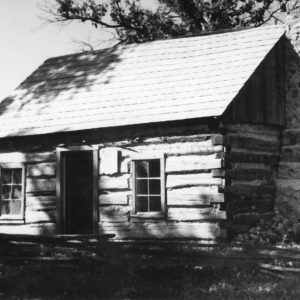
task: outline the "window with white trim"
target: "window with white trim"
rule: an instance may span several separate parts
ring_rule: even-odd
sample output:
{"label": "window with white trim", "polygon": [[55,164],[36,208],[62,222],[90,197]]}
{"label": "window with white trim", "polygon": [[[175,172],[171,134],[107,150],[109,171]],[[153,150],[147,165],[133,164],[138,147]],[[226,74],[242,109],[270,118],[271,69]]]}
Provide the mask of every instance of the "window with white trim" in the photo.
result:
{"label": "window with white trim", "polygon": [[164,212],[165,208],[164,176],[164,160],[160,158],[153,158],[149,159],[137,159],[133,160],[133,178],[134,209],[134,213],[145,213]]}
{"label": "window with white trim", "polygon": [[13,167],[5,166],[1,166],[1,197],[0,201],[1,211],[0,209],[1,215],[1,219],[19,218],[23,218],[24,194],[24,170],[22,166],[18,166],[14,165]]}

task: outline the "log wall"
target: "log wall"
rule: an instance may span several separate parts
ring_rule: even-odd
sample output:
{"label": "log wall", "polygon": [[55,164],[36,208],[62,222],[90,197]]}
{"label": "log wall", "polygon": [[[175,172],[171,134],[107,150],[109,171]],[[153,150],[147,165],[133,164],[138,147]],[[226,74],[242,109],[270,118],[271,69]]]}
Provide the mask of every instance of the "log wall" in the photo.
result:
{"label": "log wall", "polygon": [[[99,145],[98,189],[99,219],[98,225],[99,233],[115,234],[117,238],[192,238],[211,239],[225,235],[227,227],[237,231],[242,231],[254,224],[261,218],[270,216],[273,212],[275,193],[275,181],[280,149],[280,128],[273,126],[222,123],[219,129],[211,128],[207,125],[180,126],[146,131],[148,135],[143,135],[144,130],[124,133],[124,139],[111,137],[95,140],[95,133],[93,132],[94,145]],[[24,222],[1,223],[0,232],[16,233],[51,234],[56,231],[56,160],[54,149],[59,145],[54,142],[48,151],[26,152],[12,152],[0,153],[0,163],[23,162],[26,168],[25,212]],[[141,215],[132,213],[133,198],[131,160],[138,155],[148,157],[160,157],[164,154],[166,209],[165,215]],[[41,148],[46,148],[41,138]],[[45,145],[49,141],[45,139]]]}
{"label": "log wall", "polygon": [[226,202],[226,209],[230,226],[234,233],[245,231],[258,222],[262,218],[267,218],[273,216],[276,193],[276,178],[280,156],[281,138],[281,131],[280,127],[267,125],[241,124],[222,124],[225,132],[225,144],[228,145],[225,162],[226,166],[225,174],[226,178],[225,196]]}
{"label": "log wall", "polygon": [[[137,131],[131,134],[124,134],[125,139],[98,139],[99,155],[98,189],[99,197],[99,233],[115,234],[117,238],[201,238],[208,239],[224,236],[228,227],[237,232],[245,230],[263,217],[267,217],[273,214],[275,191],[275,181],[280,149],[280,128],[273,126],[223,123],[218,130],[212,129],[205,125],[172,128],[170,132],[168,128],[157,130],[146,136]],[[56,172],[55,149],[58,144],[53,144],[49,151],[27,152],[12,152],[0,153],[0,163],[23,162],[26,168],[26,185],[24,222],[1,223],[0,232],[15,233],[52,234],[56,229],[56,199],[55,188]],[[160,157],[164,154],[165,168],[166,210],[165,216],[158,215],[144,216],[132,214],[132,179],[131,160],[138,155]]]}
{"label": "log wall", "polygon": [[[224,151],[223,140],[218,134],[200,133],[199,134],[163,136],[127,141],[126,145],[120,145],[119,141],[114,144],[102,144],[99,153],[100,164],[99,173],[99,233],[113,233],[118,238],[200,238],[209,239],[224,236],[225,231],[222,227],[222,220],[226,220],[226,214],[224,210],[224,194],[220,191],[224,186],[224,180],[222,171],[224,166]],[[131,160],[138,155],[161,157],[162,153],[165,158],[166,215],[162,217],[159,213],[155,216],[136,214],[132,213],[133,198],[132,193]],[[109,159],[111,163],[107,163]]]}
{"label": "log wall", "polygon": [[47,152],[20,152],[0,153],[0,163],[20,163],[24,164],[26,177],[25,180],[25,192],[24,219],[16,221],[0,221],[0,233],[23,234],[53,234],[56,229],[56,201],[55,178],[55,156],[53,151]]}
{"label": "log wall", "polygon": [[[120,130],[94,131],[54,135],[50,136],[10,138],[2,141],[0,156],[0,163],[22,162],[25,166],[25,200],[24,221],[0,222],[0,233],[52,234],[56,232],[56,161],[55,149],[65,141],[64,147],[82,145],[83,143],[99,147],[99,170],[98,174],[99,210],[99,233],[110,233],[115,234],[117,238],[202,238],[209,239],[226,235],[222,222],[226,217],[224,209],[224,195],[221,190],[224,186],[224,153],[223,138],[214,127],[214,121],[201,120],[193,123],[185,122],[170,123],[163,126],[130,127]],[[132,215],[132,196],[131,159],[138,154],[148,156],[158,156],[165,155],[166,216],[146,216]]]}

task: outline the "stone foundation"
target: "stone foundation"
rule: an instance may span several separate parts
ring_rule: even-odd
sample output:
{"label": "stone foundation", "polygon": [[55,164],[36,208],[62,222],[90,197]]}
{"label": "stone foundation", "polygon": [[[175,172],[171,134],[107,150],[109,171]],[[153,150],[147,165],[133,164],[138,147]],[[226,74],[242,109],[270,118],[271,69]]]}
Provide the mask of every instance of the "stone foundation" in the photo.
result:
{"label": "stone foundation", "polygon": [[285,42],[285,71],[286,81],[285,88],[286,106],[285,110],[286,116],[286,125],[282,133],[282,140],[281,157],[278,170],[278,174],[276,183],[277,189],[276,206],[280,213],[288,215],[291,218],[300,219],[300,23],[298,18],[290,17],[287,21],[287,38]]}

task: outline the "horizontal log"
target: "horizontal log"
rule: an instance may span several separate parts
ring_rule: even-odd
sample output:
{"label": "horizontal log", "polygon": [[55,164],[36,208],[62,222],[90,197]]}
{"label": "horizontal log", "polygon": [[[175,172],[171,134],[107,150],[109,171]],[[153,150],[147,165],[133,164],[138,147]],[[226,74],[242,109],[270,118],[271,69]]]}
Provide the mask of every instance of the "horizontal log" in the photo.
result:
{"label": "horizontal log", "polygon": [[165,170],[167,173],[174,172],[202,170],[206,170],[210,169],[221,168],[222,166],[222,160],[220,159],[216,159],[215,155],[213,154],[211,155],[202,156],[194,155],[178,156],[172,157],[168,157],[166,160],[166,170]]}
{"label": "horizontal log", "polygon": [[55,167],[56,169],[55,163],[40,163],[38,164],[32,165],[28,165],[27,168],[27,176],[30,177],[49,176],[55,176]]}
{"label": "horizontal log", "polygon": [[249,168],[237,168],[226,170],[226,177],[231,179],[240,180],[246,180],[244,181],[251,180],[249,181],[256,180],[271,180],[273,179],[275,175],[272,169],[262,168],[250,168],[250,165]]}
{"label": "horizontal log", "polygon": [[129,220],[129,215],[132,209],[131,206],[100,206],[99,209],[100,221],[103,222],[125,222]]}
{"label": "horizontal log", "polygon": [[34,196],[26,195],[26,204],[27,206],[31,206],[39,204],[52,205],[56,203],[56,196],[54,195],[46,195]]}
{"label": "horizontal log", "polygon": [[264,170],[268,171],[271,170],[271,167],[266,165],[262,163],[253,163],[243,162],[240,162],[236,163],[232,163],[231,166],[231,170],[259,170],[264,171]]}
{"label": "horizontal log", "polygon": [[[161,126],[159,123],[155,126],[137,126],[129,128],[127,132],[128,136],[137,137],[145,137],[144,139],[151,137],[155,134],[155,137],[159,137],[164,141],[166,137],[166,141],[169,142],[168,138],[176,136],[183,136],[185,137],[189,135],[200,134],[198,133],[204,134],[211,135],[212,131],[209,127],[208,122],[204,122],[207,124],[189,124],[189,126],[183,125],[182,127],[177,121],[175,126],[173,124]],[[130,139],[122,140],[124,137],[124,133],[120,133],[120,129],[112,129],[107,136],[103,136],[107,141],[98,145],[101,147],[124,147],[131,146],[137,143],[136,139]],[[116,140],[113,142],[107,142],[112,140]],[[97,137],[99,137],[98,134],[97,132]]]}
{"label": "horizontal log", "polygon": [[226,138],[226,145],[231,145],[231,149],[238,148],[242,148],[250,150],[260,151],[264,151],[269,152],[278,153],[280,149],[280,144],[279,140],[277,141],[273,141],[261,139],[259,135],[258,134],[256,138],[236,135],[227,135]]}
{"label": "horizontal log", "polygon": [[276,189],[274,185],[269,185],[263,184],[265,185],[254,185],[250,183],[244,183],[238,182],[235,184],[230,185],[232,186],[227,186],[223,189],[225,193],[230,193],[236,195],[242,195],[240,196],[251,195],[252,197],[256,196],[260,197],[258,196],[265,194],[271,194],[271,195],[275,194]]}
{"label": "horizontal log", "polygon": [[212,177],[226,178],[224,177],[226,177],[226,173],[225,169],[213,169],[212,172]]}
{"label": "horizontal log", "polygon": [[56,223],[52,223],[48,222],[50,223],[37,224],[33,224],[15,225],[1,225],[0,228],[0,233],[11,234],[22,234],[43,235],[50,235],[54,234],[56,229]]}
{"label": "horizontal log", "polygon": [[218,210],[216,210],[212,207],[204,208],[177,208],[171,207],[173,208],[168,208],[168,220],[177,221],[192,221],[211,220],[215,220],[226,219],[226,212]]}
{"label": "horizontal log", "polygon": [[224,194],[218,192],[218,188],[214,186],[212,187],[196,187],[184,188],[167,191],[167,200],[169,206],[181,206],[179,205],[185,206],[204,205],[208,205],[215,202],[224,202]]}
{"label": "horizontal log", "polygon": [[275,200],[275,195],[276,195],[275,191],[263,193],[261,191],[260,194],[257,190],[250,193],[251,192],[245,193],[247,192],[242,192],[242,194],[238,194],[232,193],[228,195],[227,199],[227,203],[234,203],[232,202],[241,203],[239,202],[244,203],[244,202],[250,205],[253,203],[254,204],[258,202],[273,201]]}
{"label": "horizontal log", "polygon": [[243,132],[239,132],[231,133],[233,132],[228,132],[225,137],[227,139],[231,137],[241,137],[251,139],[259,140],[265,142],[275,143],[279,143],[280,141],[280,137],[276,135],[265,135],[261,133],[255,133]]}
{"label": "horizontal log", "polygon": [[256,212],[260,213],[271,212],[274,210],[275,195],[262,195],[259,197],[251,197],[251,195],[248,195],[248,197],[232,197],[227,203],[227,209],[231,214],[242,213]]}
{"label": "horizontal log", "polygon": [[55,222],[56,220],[56,210],[48,211],[47,212],[43,211],[35,211],[27,209],[25,212],[25,221],[26,223],[30,223],[49,222]]}
{"label": "horizontal log", "polygon": [[209,141],[210,145],[212,145],[211,141],[212,135],[213,134],[195,134],[191,135],[177,135],[167,136],[157,137],[145,138],[141,139],[142,144],[143,143],[152,144],[171,143],[182,142],[194,141],[201,142],[205,142]]}
{"label": "horizontal log", "polygon": [[26,207],[27,210],[34,211],[46,212],[47,214],[50,211],[56,211],[56,206],[55,204],[53,205],[46,205],[48,206],[43,205],[27,206]]}
{"label": "horizontal log", "polygon": [[32,210],[54,210],[56,207],[56,196],[26,196],[26,202],[25,200],[26,205],[26,209],[29,208]]}
{"label": "horizontal log", "polygon": [[219,178],[213,178],[211,173],[202,173],[198,174],[188,174],[172,175],[168,175],[167,177],[167,181],[166,188],[185,187],[201,185],[207,186],[216,185],[222,186],[223,184],[223,179]]}
{"label": "horizontal log", "polygon": [[229,124],[221,124],[221,127],[226,129],[231,132],[247,133],[260,134],[270,136],[275,136],[279,138],[280,134],[280,131],[277,127],[269,125],[251,124],[242,124],[233,123]]}
{"label": "horizontal log", "polygon": [[31,193],[36,192],[55,191],[56,187],[56,179],[54,178],[50,179],[42,179],[32,178],[28,178],[26,181],[26,192]]}
{"label": "horizontal log", "polygon": [[36,162],[55,161],[55,156],[54,152],[32,152],[28,153],[20,152],[12,152],[8,153],[0,153],[0,159],[1,163],[21,163],[25,162],[27,163],[32,162],[30,163]]}
{"label": "horizontal log", "polygon": [[240,186],[247,185],[252,186],[254,188],[262,186],[269,186],[275,184],[274,179],[273,181],[273,177],[272,179],[266,180],[240,180],[232,179],[230,183],[231,183],[232,186],[242,185]]}
{"label": "horizontal log", "polygon": [[102,205],[128,205],[130,200],[130,197],[132,193],[131,191],[127,191],[123,192],[123,191],[121,192],[111,192],[104,194],[99,195],[99,204]]}
{"label": "horizontal log", "polygon": [[221,152],[225,149],[222,145],[214,146],[212,144],[212,140],[207,140],[209,141],[195,142],[175,143],[171,143],[143,145],[128,147],[126,149],[122,149],[122,156],[131,156],[136,154],[155,155],[160,155],[163,153],[169,155],[195,154],[209,154]]}
{"label": "horizontal log", "polygon": [[279,154],[259,152],[249,151],[241,149],[232,149],[231,152],[227,153],[226,160],[231,162],[232,163],[237,163],[241,162],[250,163],[262,163],[266,165],[274,165],[278,163],[280,156]]}
{"label": "horizontal log", "polygon": [[104,189],[124,189],[129,188],[130,184],[130,174],[123,174],[125,175],[113,176],[100,176],[99,183],[99,189],[103,190]]}
{"label": "horizontal log", "polygon": [[127,223],[112,224],[101,222],[99,224],[99,234],[116,234],[115,238],[183,238],[213,239],[227,236],[226,235],[226,231],[221,229],[218,223],[188,223],[182,222],[170,223],[162,222],[158,224],[156,223],[144,224],[146,223],[133,223],[125,224]]}

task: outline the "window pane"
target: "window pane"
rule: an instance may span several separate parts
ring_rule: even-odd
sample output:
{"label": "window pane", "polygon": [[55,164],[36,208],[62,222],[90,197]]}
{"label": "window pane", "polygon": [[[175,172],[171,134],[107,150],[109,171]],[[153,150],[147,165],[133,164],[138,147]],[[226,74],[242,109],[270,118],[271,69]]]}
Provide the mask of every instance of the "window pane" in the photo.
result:
{"label": "window pane", "polygon": [[160,194],[161,190],[161,183],[160,179],[150,179],[149,181],[149,185],[150,189],[149,194]]}
{"label": "window pane", "polygon": [[10,214],[10,201],[2,201],[1,204],[1,212],[2,216],[4,214]]}
{"label": "window pane", "polygon": [[2,174],[2,183],[6,184],[7,183],[11,183],[12,181],[12,170],[8,169],[3,169]]}
{"label": "window pane", "polygon": [[161,211],[161,197],[159,196],[151,196],[150,199],[150,211]]}
{"label": "window pane", "polygon": [[22,180],[22,169],[14,169],[13,172],[13,183],[20,184],[21,184]]}
{"label": "window pane", "polygon": [[150,160],[149,163],[149,177],[160,177],[160,160],[156,159],[158,160]]}
{"label": "window pane", "polygon": [[147,161],[137,161],[135,162],[136,166],[136,177],[141,178],[147,178],[148,176],[149,162]]}
{"label": "window pane", "polygon": [[13,188],[12,195],[12,199],[21,199],[22,188],[21,185],[14,185]]}
{"label": "window pane", "polygon": [[148,197],[137,197],[136,206],[136,211],[141,212],[147,212],[148,210]]}
{"label": "window pane", "polygon": [[3,185],[2,188],[2,199],[10,199],[11,195],[11,186],[9,185]]}
{"label": "window pane", "polygon": [[13,215],[19,215],[21,212],[21,201],[19,200],[12,200],[11,205],[11,210],[10,214]]}
{"label": "window pane", "polygon": [[138,179],[136,182],[137,188],[137,194],[148,194],[148,180],[141,179],[143,180]]}

